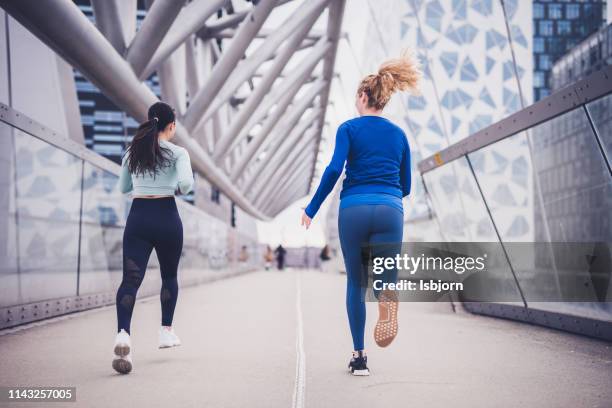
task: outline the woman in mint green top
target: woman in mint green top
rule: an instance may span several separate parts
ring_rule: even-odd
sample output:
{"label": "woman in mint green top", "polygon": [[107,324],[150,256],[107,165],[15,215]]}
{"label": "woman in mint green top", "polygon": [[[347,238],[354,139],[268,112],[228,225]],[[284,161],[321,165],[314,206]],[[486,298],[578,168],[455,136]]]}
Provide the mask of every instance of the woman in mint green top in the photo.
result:
{"label": "woman in mint green top", "polygon": [[122,160],[122,167],[120,177],[120,192],[125,193],[132,192],[134,197],[172,196],[177,192],[183,194],[187,194],[192,190],[194,181],[189,155],[186,149],[176,145],[163,138],[164,135],[160,135],[159,140],[160,149],[167,149],[174,162],[166,167],[159,168],[156,174],[149,173],[131,174],[129,167],[129,150]]}
{"label": "woman in mint green top", "polygon": [[123,193],[132,192],[134,197],[124,231],[123,242],[123,278],[116,297],[117,320],[118,324],[112,366],[118,373],[127,374],[132,370],[130,331],[131,318],[138,289],[143,279],[151,252],[155,249],[159,263],[162,281],[160,296],[162,314],[159,335],[159,348],[179,346],[181,342],[171,326],[178,295],[177,271],[183,244],[183,228],[174,197],[175,192],[185,194],[192,190],[194,181],[189,156],[186,150],[169,142],[175,134],[176,127],[174,110],[167,104],[159,102],[149,108],[147,121],[140,125],[123,159],[119,185]]}

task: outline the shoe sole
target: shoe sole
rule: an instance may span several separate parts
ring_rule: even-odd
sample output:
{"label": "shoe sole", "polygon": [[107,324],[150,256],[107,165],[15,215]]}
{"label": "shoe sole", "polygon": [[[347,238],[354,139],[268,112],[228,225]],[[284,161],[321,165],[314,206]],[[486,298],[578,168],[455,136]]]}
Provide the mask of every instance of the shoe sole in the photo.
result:
{"label": "shoe sole", "polygon": [[130,346],[127,344],[116,344],[114,350],[114,354],[119,357],[125,357],[130,354]]}
{"label": "shoe sole", "polygon": [[378,304],[379,308],[379,318],[375,327],[374,334],[374,338],[377,345],[384,348],[390,345],[398,334],[398,322],[397,318],[398,310],[398,303],[396,296],[381,294],[381,296]]}
{"label": "shoe sole", "polygon": [[370,375],[369,370],[365,369],[367,370],[354,370],[350,371],[353,376],[368,376]]}
{"label": "shoe sole", "polygon": [[127,374],[131,372],[132,368],[132,363],[129,361],[123,358],[115,358],[112,363],[112,366],[115,371],[121,374]]}
{"label": "shoe sole", "polygon": [[177,347],[181,346],[181,344],[176,344],[172,345],[159,345],[158,347],[159,349],[163,349]]}

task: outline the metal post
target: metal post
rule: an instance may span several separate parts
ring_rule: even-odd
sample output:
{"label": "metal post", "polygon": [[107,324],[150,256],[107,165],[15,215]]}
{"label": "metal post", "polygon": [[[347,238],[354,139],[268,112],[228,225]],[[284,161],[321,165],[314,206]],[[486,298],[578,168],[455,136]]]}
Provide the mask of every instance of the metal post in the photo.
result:
{"label": "metal post", "polygon": [[255,123],[259,122],[284,93],[286,93],[308,70],[307,78],[321,58],[332,45],[325,39],[321,40],[298,65],[298,68],[294,71],[269,93],[270,88],[293,54],[292,48],[301,41],[307,30],[304,26],[302,31],[294,36],[270,69],[246,101],[228,129],[220,138],[215,147],[215,152],[212,158],[216,159],[226,153],[235,140],[241,140]]}
{"label": "metal post", "polygon": [[[265,141],[270,139],[270,131],[277,125],[280,118],[286,110],[288,103],[283,105],[279,104],[277,107],[267,119],[267,123],[262,130],[259,137],[250,142],[248,149],[237,164],[232,168],[231,179],[236,181],[250,160],[257,155]],[[279,126],[277,134],[281,135],[291,129],[291,125],[296,123],[299,118],[312,103],[315,98],[327,84],[327,81],[320,80],[312,84],[304,96],[298,101],[294,103],[289,116],[288,116],[284,127]],[[292,100],[294,95],[290,96]]]}
{"label": "metal post", "polygon": [[[305,172],[310,164],[310,160],[306,160],[300,163],[297,163],[292,172],[282,183],[276,185],[272,194],[267,197],[263,198],[259,207],[266,213],[269,213],[270,206],[274,203],[279,201],[286,197],[286,190],[297,183],[300,177],[304,178],[304,182],[308,181]],[[310,159],[314,157],[313,155]]]}
{"label": "metal post", "polygon": [[223,30],[227,28],[233,28],[242,22],[249,12],[249,10],[245,10],[221,17],[213,22],[206,24],[202,29],[198,31],[197,36],[203,39],[217,38],[216,34]]}
{"label": "metal post", "polygon": [[[285,40],[302,27],[306,26],[310,29],[322,11],[329,0],[310,0],[308,4],[300,7],[282,23],[278,29],[271,33],[259,47],[248,57],[244,60],[240,62],[227,79],[218,93],[214,101],[205,105],[205,109],[199,112],[202,121],[207,120],[206,112],[214,110],[223,104],[227,102],[240,86],[250,79],[256,70],[266,61],[275,54],[278,49]],[[299,44],[289,52],[294,53]]]}
{"label": "metal post", "polygon": [[[96,25],[98,29],[106,38],[116,51],[123,55],[126,45],[126,41],[121,23],[122,19],[120,12],[120,0],[92,0],[91,2],[94,14]],[[44,6],[38,4],[38,7],[44,8]]]}
{"label": "metal post", "polygon": [[248,18],[242,23],[230,45],[222,54],[220,59],[215,65],[206,83],[202,88],[195,96],[191,102],[190,106],[183,118],[184,125],[190,131],[196,128],[200,121],[203,112],[205,112],[210,101],[214,99],[226,80],[242,58],[246,50],[276,4],[276,0],[260,0],[250,13]]}
{"label": "metal post", "polygon": [[[145,18],[135,36],[127,51],[126,58],[127,62],[131,65],[136,75],[140,77],[146,66],[165,36],[173,22],[185,4],[185,0],[155,0],[147,13]],[[105,5],[108,2],[104,1]]]}
{"label": "metal post", "polygon": [[204,25],[208,18],[221,8],[226,2],[226,0],[208,0],[202,1],[198,0],[190,3],[182,9],[165,36],[155,51],[143,70],[139,73],[138,77],[142,79],[148,78],[155,70],[160,63],[171,55],[173,51],[181,45],[188,36],[196,32]]}
{"label": "metal post", "polygon": [[316,106],[307,117],[298,124],[297,122],[303,114],[298,109],[294,113],[294,117],[289,120],[287,124],[276,132],[278,135],[275,141],[278,140],[279,142],[273,150],[271,155],[267,157],[265,162],[253,163],[254,170],[252,177],[246,177],[243,185],[246,193],[249,186],[253,186],[255,180],[258,175],[262,175],[268,172],[289,156],[291,151],[299,141],[299,137],[312,125],[320,114],[322,109]]}
{"label": "metal post", "polygon": [[[336,56],[342,23],[342,21],[346,0],[336,0],[329,5],[329,13],[327,25],[327,36],[333,44],[331,51],[325,60],[323,68],[323,78],[328,81],[328,85],[325,91],[322,92],[320,104],[323,108],[319,121],[319,127],[322,131],[325,122],[325,118],[333,74]],[[314,150],[318,152],[321,140],[321,130]],[[314,166],[310,176],[311,183],[314,176]]]}
{"label": "metal post", "polygon": [[496,224],[493,217],[487,201],[481,187],[473,167],[470,159],[468,155],[465,155],[466,160],[479,192],[482,200],[484,204],[493,227],[499,242],[501,246],[518,290],[525,308],[527,307],[527,303],[519,282],[513,267],[509,256]]}
{"label": "metal post", "polygon": [[[144,84],[139,81],[130,67],[74,3],[61,0],[46,0],[44,8],[36,2],[16,2],[9,0],[0,0],[1,7],[81,72],[108,97],[137,121],[144,121],[149,106],[158,100],[154,93]],[[252,205],[227,177],[221,172],[202,148],[189,134],[181,124],[177,122],[176,140],[189,151],[193,166],[204,175],[207,179],[218,187],[233,201],[247,212],[259,218],[268,218]]]}
{"label": "metal post", "polygon": [[249,197],[256,197],[260,195],[266,195],[268,192],[264,184],[266,181],[274,183],[280,176],[287,174],[287,170],[290,164],[296,161],[299,161],[306,151],[306,146],[313,141],[317,130],[316,128],[309,128],[312,130],[307,130],[301,135],[301,139],[294,149],[292,149],[289,155],[283,159],[274,167],[270,166],[258,175],[255,172],[255,178],[253,182],[244,184],[244,193]]}

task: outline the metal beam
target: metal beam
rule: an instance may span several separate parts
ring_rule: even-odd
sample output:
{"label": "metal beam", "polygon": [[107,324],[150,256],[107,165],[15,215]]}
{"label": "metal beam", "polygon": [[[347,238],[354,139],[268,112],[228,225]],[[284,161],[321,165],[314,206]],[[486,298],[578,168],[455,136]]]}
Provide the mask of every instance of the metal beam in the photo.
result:
{"label": "metal beam", "polygon": [[185,112],[186,108],[186,69],[185,46],[181,46],[173,53],[171,57],[164,61],[158,70],[158,73],[162,99],[169,104],[174,107],[179,116]]}
{"label": "metal beam", "polygon": [[[277,52],[282,43],[286,41],[290,36],[302,27],[306,27],[310,29],[326,5],[331,0],[310,0],[307,5],[300,7],[281,24],[279,29],[275,31],[258,47],[253,52],[249,57],[241,61],[224,83],[213,101],[208,103],[198,112],[202,122],[208,120],[207,112],[214,112],[220,106],[226,103],[235,93],[238,88],[252,77],[255,72],[260,66]],[[294,53],[300,44],[298,44],[289,52]]]}
{"label": "metal beam", "polygon": [[306,148],[296,154],[294,160],[285,163],[283,173],[280,173],[277,177],[266,180],[260,193],[256,194],[252,197],[252,202],[256,204],[259,207],[268,200],[275,195],[275,191],[291,176],[295,173],[296,168],[303,165],[303,163],[313,160],[316,155],[313,148]]}
{"label": "metal beam", "polygon": [[261,81],[245,102],[242,108],[234,118],[232,123],[225,133],[221,136],[215,147],[213,157],[216,161],[225,154],[235,142],[243,139],[251,128],[265,117],[273,105],[278,102],[279,98],[284,94],[308,72],[306,76],[310,75],[319,61],[332,45],[324,38],[311,50],[309,54],[300,61],[297,68],[270,92],[270,87],[282,71],[293,54],[291,50],[297,43],[301,42],[301,37],[308,31],[304,25],[301,32],[297,33],[290,41]]}
{"label": "metal beam", "polygon": [[280,163],[289,156],[292,151],[300,141],[300,137],[311,127],[320,113],[321,107],[315,107],[311,113],[298,124],[297,122],[303,114],[296,111],[296,116],[297,120],[292,120],[286,124],[284,128],[280,129],[276,132],[279,136],[274,140],[278,141],[271,154],[266,158],[265,162],[257,163],[253,163],[252,167],[254,168],[253,172],[249,176],[245,176],[242,184],[244,193],[247,194],[251,188],[253,188],[257,179],[270,172],[272,168]]}
{"label": "metal beam", "polygon": [[[94,14],[96,25],[98,29],[110,43],[117,52],[123,54],[126,46],[126,42],[121,22],[122,22],[120,0],[92,0],[91,2]],[[44,8],[46,6],[39,5],[37,6]]]}
{"label": "metal beam", "polygon": [[314,141],[314,137],[319,129],[315,128],[309,128],[300,135],[299,141],[291,151],[289,155],[282,159],[275,167],[269,166],[257,176],[252,183],[245,183],[244,193],[248,197],[253,198],[266,195],[270,192],[265,188],[266,186],[265,181],[275,183],[278,178],[288,174],[288,169],[291,163],[300,160],[307,150],[308,144]]}
{"label": "metal beam", "polygon": [[119,5],[119,12],[120,14],[124,40],[126,46],[131,43],[136,33],[137,19],[137,0],[121,0],[118,5]]}
{"label": "metal beam", "polygon": [[287,178],[283,184],[275,189],[275,194],[267,197],[266,201],[262,203],[261,208],[266,214],[270,214],[272,209],[275,205],[281,207],[285,205],[285,201],[287,197],[287,191],[289,190],[297,184],[306,183],[307,179],[307,175],[305,173],[308,167],[305,165],[301,165],[295,169],[295,172],[291,176]]}
{"label": "metal beam", "polygon": [[[332,41],[333,45],[331,52],[328,54],[323,67],[323,78],[328,81],[328,87],[322,94],[321,101],[321,105],[324,109],[319,121],[320,127],[322,129],[325,122],[325,119],[329,97],[332,79],[333,79],[335,62],[339,40],[341,33],[342,20],[346,1],[344,0],[335,0],[329,7],[329,14],[327,26],[327,36]],[[321,140],[322,133],[320,132],[316,147],[318,153]],[[313,167],[310,178],[311,182],[314,177],[315,168]]]}
{"label": "metal beam", "polygon": [[[235,37],[236,30],[232,29],[225,29],[216,33],[213,37],[216,38],[227,39]],[[266,38],[274,32],[274,29],[269,29],[263,28],[254,38]],[[307,38],[315,41],[326,35],[325,33],[318,31],[314,31],[308,35]],[[334,0],[332,1],[338,1]]]}
{"label": "metal beam", "polygon": [[230,45],[222,54],[220,59],[215,65],[206,83],[191,102],[190,106],[183,118],[183,122],[188,130],[194,130],[199,123],[202,115],[206,110],[208,105],[215,97],[231,73],[243,56],[254,36],[259,30],[276,4],[276,0],[260,0],[250,13],[248,18],[242,23]]}
{"label": "metal beam", "polygon": [[290,206],[296,201],[307,195],[309,190],[306,182],[301,184],[296,184],[294,189],[287,192],[287,197],[282,205],[278,205],[271,207],[268,214],[272,217],[276,217],[279,213],[283,211]]}
{"label": "metal beam", "polygon": [[281,192],[287,185],[294,184],[296,179],[304,175],[303,170],[309,167],[315,155],[314,150],[306,149],[299,156],[300,160],[293,161],[288,167],[285,175],[277,180],[270,180],[271,187],[269,190],[271,194],[258,196],[255,200],[262,209],[269,201],[276,197],[277,198],[281,196]]}
{"label": "metal beam", "polygon": [[[270,214],[270,208],[275,203],[279,203],[286,195],[287,189],[299,182],[300,178],[304,178],[303,184],[306,184],[307,180],[305,173],[312,157],[308,157],[304,162],[297,163],[291,174],[280,184],[277,184],[274,189],[272,194],[264,199],[261,203],[260,207],[265,213]],[[281,206],[285,204],[282,202]]]}
{"label": "metal beam", "polygon": [[185,0],[156,0],[147,12],[146,16],[128,49],[126,55],[126,60],[132,67],[138,78],[141,75],[177,16],[185,4]]}
{"label": "metal beam", "polygon": [[[296,84],[277,101],[276,109],[269,115],[265,118],[257,135],[250,140],[242,157],[237,165],[241,167],[240,171],[242,171],[250,159],[256,155],[260,147],[269,135],[291,103],[293,99],[301,88],[302,84]],[[213,157],[217,162],[225,156],[218,155],[216,150]],[[234,146],[239,146],[242,141],[246,139],[246,137],[240,137],[237,144]],[[245,127],[243,132],[246,132],[250,129]],[[230,172],[234,174],[236,167]]]}
{"label": "metal beam", "polygon": [[[0,0],[0,6],[35,35],[81,72],[112,101],[136,120],[145,121],[148,107],[158,100],[154,93],[144,84],[139,81],[130,67],[74,3],[63,0],[45,0],[45,8],[36,2],[24,1]],[[207,179],[218,187],[233,201],[245,211],[258,218],[268,219],[263,213],[253,206],[225,175],[221,172],[202,148],[189,134],[181,124],[177,122],[176,141],[189,151],[195,169],[204,175]]]}
{"label": "metal beam", "polygon": [[272,204],[268,207],[268,214],[273,215],[274,217],[288,207],[294,202],[303,196],[301,192],[305,191],[306,185],[305,183],[298,183],[289,188],[284,192],[285,198],[276,202]]}
{"label": "metal beam", "polygon": [[[282,106],[279,104],[266,121],[272,125],[265,126],[260,133],[261,137],[252,140],[247,150],[238,163],[232,168],[231,177],[233,181],[237,180],[250,160],[257,155],[266,140],[271,140],[270,131],[277,125],[279,120],[285,112],[288,104]],[[277,131],[278,137],[282,137],[283,133],[288,133],[307,109],[311,106],[315,98],[326,85],[326,81],[320,80],[310,86],[306,94],[293,104],[289,114],[282,123],[283,127],[279,126]]]}
{"label": "metal beam", "polygon": [[200,39],[193,35],[185,41],[185,63],[187,91],[191,99],[201,87],[203,83],[204,67],[202,63],[205,57],[198,54],[205,51],[204,48],[199,46]]}
{"label": "metal beam", "polygon": [[226,15],[210,23],[207,23],[197,34],[198,37],[204,39],[219,38],[215,35],[222,31],[228,28],[232,28],[236,26],[241,23],[248,14],[250,10],[244,10],[233,14]]}
{"label": "metal beam", "polygon": [[609,94],[612,92],[612,65],[605,67],[581,80],[562,89],[531,105],[512,114],[504,119],[492,124],[424,159],[418,163],[418,170],[423,174],[445,164],[489,145],[529,129],[580,107],[580,106]]}
{"label": "metal beam", "polygon": [[141,79],[148,78],[163,61],[171,55],[173,51],[181,45],[190,35],[194,33],[202,27],[210,16],[225,5],[226,0],[199,0],[190,3],[182,9],[155,52],[146,65],[146,68],[137,76]]}

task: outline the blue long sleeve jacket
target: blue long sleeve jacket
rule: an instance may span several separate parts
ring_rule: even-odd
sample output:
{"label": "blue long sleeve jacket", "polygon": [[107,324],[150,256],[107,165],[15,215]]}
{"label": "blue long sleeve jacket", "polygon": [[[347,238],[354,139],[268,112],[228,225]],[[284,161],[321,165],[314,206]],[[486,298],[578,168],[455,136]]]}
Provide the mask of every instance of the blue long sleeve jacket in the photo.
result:
{"label": "blue long sleeve jacket", "polygon": [[410,194],[411,182],[410,148],[405,134],[402,129],[387,119],[379,116],[362,116],[347,121],[340,125],[337,131],[335,148],[331,161],[325,170],[320,183],[311,201],[304,211],[311,218],[315,216],[321,205],[333,188],[345,168],[346,173],[340,198],[355,194],[371,193],[389,194],[401,198]]}

